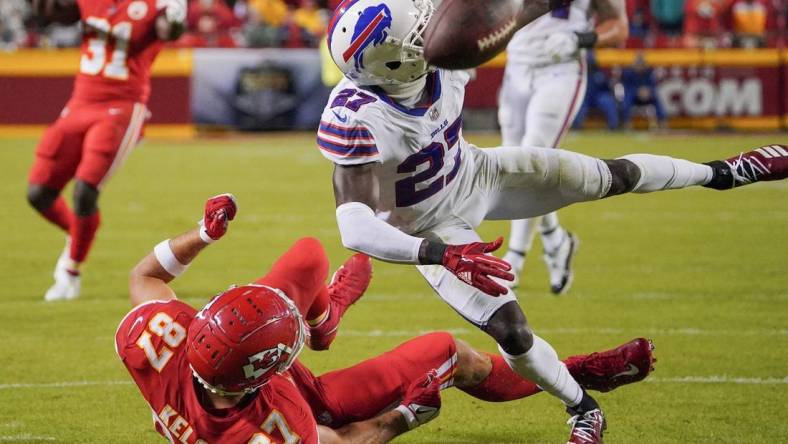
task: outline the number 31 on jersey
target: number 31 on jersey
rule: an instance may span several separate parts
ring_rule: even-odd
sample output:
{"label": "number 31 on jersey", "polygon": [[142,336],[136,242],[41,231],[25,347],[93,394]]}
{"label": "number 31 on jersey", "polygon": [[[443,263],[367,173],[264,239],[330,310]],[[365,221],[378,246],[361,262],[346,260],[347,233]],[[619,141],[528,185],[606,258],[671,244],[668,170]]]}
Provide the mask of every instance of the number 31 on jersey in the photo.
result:
{"label": "number 31 on jersey", "polygon": [[[95,35],[87,40],[87,51],[82,56],[80,62],[80,72],[89,75],[97,75],[102,73],[104,77],[119,80],[127,80],[129,73],[127,62],[128,48],[132,33],[132,23],[123,21],[112,25],[105,19],[90,16],[85,20],[86,32],[92,31]],[[107,56],[111,42],[113,48],[108,60]]]}

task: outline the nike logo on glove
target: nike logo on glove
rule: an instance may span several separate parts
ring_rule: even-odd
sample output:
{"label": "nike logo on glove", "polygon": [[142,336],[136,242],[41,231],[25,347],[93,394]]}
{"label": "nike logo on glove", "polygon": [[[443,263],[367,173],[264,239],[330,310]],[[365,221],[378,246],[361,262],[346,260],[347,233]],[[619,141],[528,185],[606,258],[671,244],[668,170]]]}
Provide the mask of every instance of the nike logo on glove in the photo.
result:
{"label": "nike logo on glove", "polygon": [[615,378],[623,376],[633,376],[638,374],[639,373],[639,369],[635,365],[630,363],[629,365],[628,363],[629,369],[627,370],[622,372],[612,376]]}

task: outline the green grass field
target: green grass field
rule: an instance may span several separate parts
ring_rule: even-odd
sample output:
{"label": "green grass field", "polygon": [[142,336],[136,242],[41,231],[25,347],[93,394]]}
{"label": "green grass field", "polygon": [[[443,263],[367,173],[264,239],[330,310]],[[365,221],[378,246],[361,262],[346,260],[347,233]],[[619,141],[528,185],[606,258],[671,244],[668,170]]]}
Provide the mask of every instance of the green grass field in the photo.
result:
{"label": "green grass field", "polygon": [[[232,283],[245,283],[264,273],[273,260],[296,238],[310,234],[323,240],[335,266],[349,254],[339,245],[330,184],[331,165],[316,152],[311,134],[177,142],[149,141],[136,150],[102,196],[103,225],[84,273],[82,298],[71,303],[46,304],[42,300],[64,237],[40,218],[25,204],[25,182],[35,143],[33,139],[0,139],[0,188],[2,192],[0,250],[0,442],[162,443],[151,427],[150,411],[113,352],[115,326],[129,308],[126,292],[126,272],[160,240],[194,226],[206,197],[225,191],[236,193],[241,207],[227,237],[207,250],[173,286],[181,298],[197,306]],[[573,290],[559,299],[549,294],[544,265],[535,250],[519,290],[520,301],[536,331],[554,345],[562,356],[607,348],[638,336],[654,338],[658,360],[656,373],[648,381],[597,397],[608,413],[608,443],[788,443],[788,423],[781,415],[788,399],[788,182],[759,185],[724,193],[701,189],[621,197],[562,210],[562,222],[578,234],[582,242]],[[303,358],[316,372],[349,365],[426,330],[448,329],[479,348],[493,351],[494,343],[465,322],[433,295],[413,268],[376,262],[373,283],[365,298],[348,312],[340,335],[329,353],[304,352]],[[441,418],[399,440],[405,443],[565,443],[565,414],[557,401],[544,394],[508,404],[485,404],[454,390],[445,392]],[[599,156],[616,156],[631,152],[656,152],[702,161],[723,157],[766,142],[785,141],[785,134],[768,136],[644,136],[596,133],[569,137],[564,146]],[[509,233],[505,223],[485,223],[480,229],[485,238]],[[497,144],[496,136],[472,135],[468,138],[481,146]]]}

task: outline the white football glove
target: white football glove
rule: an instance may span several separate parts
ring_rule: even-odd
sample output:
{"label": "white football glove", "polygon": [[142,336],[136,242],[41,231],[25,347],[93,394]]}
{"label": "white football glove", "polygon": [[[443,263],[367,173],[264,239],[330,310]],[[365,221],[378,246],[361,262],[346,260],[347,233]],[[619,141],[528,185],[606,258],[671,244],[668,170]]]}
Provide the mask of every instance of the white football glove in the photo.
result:
{"label": "white football glove", "polygon": [[187,15],[187,4],[186,0],[158,0],[157,5],[158,9],[164,9],[165,17],[168,22],[181,24],[185,23]]}
{"label": "white football glove", "polygon": [[567,59],[576,54],[579,50],[579,37],[573,32],[558,32],[552,34],[544,41],[543,46],[545,54],[555,62],[559,62]]}

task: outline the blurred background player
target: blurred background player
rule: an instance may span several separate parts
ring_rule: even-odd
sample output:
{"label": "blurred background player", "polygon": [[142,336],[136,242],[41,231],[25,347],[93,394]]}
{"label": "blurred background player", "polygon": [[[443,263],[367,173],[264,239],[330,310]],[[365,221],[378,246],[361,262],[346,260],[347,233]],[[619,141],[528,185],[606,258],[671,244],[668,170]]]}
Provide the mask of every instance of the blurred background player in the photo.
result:
{"label": "blurred background player", "polygon": [[[587,72],[585,53],[587,48],[619,46],[627,39],[628,23],[624,0],[576,0],[537,19],[516,32],[507,46],[507,63],[499,97],[499,122],[504,146],[521,146],[558,147],[563,136],[573,121],[582,103],[586,88]],[[572,281],[571,261],[578,244],[577,238],[560,226],[556,212],[551,212],[540,218],[516,220],[512,221],[509,248],[503,259],[512,265],[515,278],[508,286],[516,287],[533,239],[535,228],[538,223],[544,251],[544,257],[549,273],[551,291],[557,295],[567,291]]]}
{"label": "blurred background player", "polygon": [[[150,68],[164,41],[177,39],[182,32],[186,14],[186,0],[34,0],[33,9],[43,22],[73,23],[81,21],[83,28],[81,59],[71,98],[56,121],[48,128],[36,149],[35,160],[29,173],[27,198],[31,206],[46,219],[66,232],[66,245],[55,266],[54,284],[45,294],[45,301],[73,299],[80,295],[80,265],[85,261],[100,223],[100,214],[97,204],[101,189],[122,164],[140,139],[148,113],[146,106],[150,93]],[[64,186],[74,178],[73,211],[60,194]]]}
{"label": "blurred background player", "polygon": [[[514,373],[500,356],[479,352],[447,333],[430,333],[407,341],[391,351],[348,368],[317,376],[295,359],[306,341],[313,349],[317,337],[327,349],[345,309],[363,295],[371,278],[370,258],[356,253],[338,270],[328,287],[325,283],[329,264],[319,241],[309,238],[301,239],[277,261],[269,273],[252,284],[231,288],[215,298],[199,312],[177,299],[167,283],[180,274],[204,247],[223,236],[238,207],[231,195],[220,195],[208,200],[201,226],[159,245],[135,267],[130,276],[130,296],[135,308],[122,320],[116,334],[116,350],[153,411],[156,429],[171,441],[239,443],[256,442],[315,443],[319,440],[322,444],[352,442],[384,442],[436,417],[440,407],[439,389],[455,386],[482,401],[509,401],[539,393],[539,387]],[[640,337],[609,351],[571,357],[564,361],[572,373],[589,389],[605,391],[645,379],[654,364],[651,342]],[[329,324],[331,328],[313,327],[315,321]]]}

